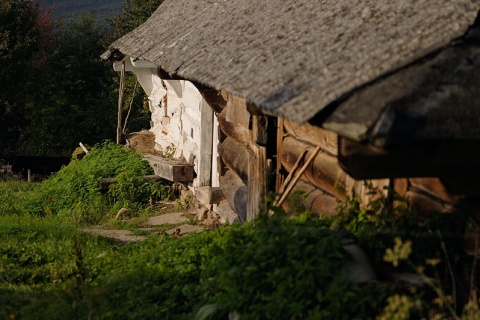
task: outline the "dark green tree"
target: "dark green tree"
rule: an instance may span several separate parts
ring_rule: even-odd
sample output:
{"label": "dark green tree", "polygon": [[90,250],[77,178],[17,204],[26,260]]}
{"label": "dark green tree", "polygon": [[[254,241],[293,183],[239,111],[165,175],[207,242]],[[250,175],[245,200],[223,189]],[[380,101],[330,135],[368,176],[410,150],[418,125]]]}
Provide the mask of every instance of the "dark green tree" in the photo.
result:
{"label": "dark green tree", "polygon": [[122,7],[123,9],[122,14],[118,15],[111,20],[107,20],[112,28],[111,34],[106,38],[107,44],[108,44],[119,38],[139,26],[149,18],[153,13],[160,5],[164,0],[127,0],[126,5]]}
{"label": "dark green tree", "polygon": [[42,8],[39,1],[19,0],[1,0],[0,5],[0,128],[0,159],[10,159],[15,156],[19,145],[19,140],[26,121],[26,116],[31,108],[36,104],[32,94],[39,85],[37,75],[45,63],[48,51],[54,48],[56,37],[53,31],[56,22],[49,17],[50,11]]}
{"label": "dark green tree", "polygon": [[115,74],[111,67],[102,62],[99,56],[103,49],[100,43],[102,37],[101,28],[94,16],[86,15],[75,20],[68,22],[60,35],[60,42],[56,49],[49,57],[49,61],[38,76],[42,81],[42,88],[34,93],[36,107],[27,115],[28,123],[21,140],[20,152],[24,154],[47,155],[69,155],[79,142],[91,144],[114,138],[115,134],[116,95],[114,91],[114,80]]}

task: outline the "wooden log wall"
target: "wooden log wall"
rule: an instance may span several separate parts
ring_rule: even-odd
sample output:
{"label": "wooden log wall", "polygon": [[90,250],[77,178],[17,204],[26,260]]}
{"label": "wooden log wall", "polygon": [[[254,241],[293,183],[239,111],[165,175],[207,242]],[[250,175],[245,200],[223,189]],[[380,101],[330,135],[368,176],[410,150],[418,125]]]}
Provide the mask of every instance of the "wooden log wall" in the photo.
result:
{"label": "wooden log wall", "polygon": [[222,109],[218,114],[219,131],[220,142],[218,147],[218,151],[220,159],[219,169],[220,177],[220,187],[224,192],[231,207],[235,209],[241,221],[245,221],[247,218],[248,205],[250,201],[248,196],[249,174],[249,160],[252,154],[249,150],[250,134],[249,126],[251,116],[247,109],[247,102],[243,99],[234,96],[230,94],[224,94],[225,102]]}
{"label": "wooden log wall", "polygon": [[[313,211],[325,215],[335,215],[337,202],[345,200],[347,195],[351,197],[355,196],[360,197],[363,204],[367,206],[372,196],[368,194],[371,190],[366,183],[383,193],[383,195],[387,195],[387,188],[391,188],[399,194],[406,196],[408,205],[411,209],[428,214],[433,212],[448,213],[453,211],[462,198],[451,194],[438,178],[417,178],[362,180],[356,180],[347,175],[340,167],[337,160],[337,138],[336,134],[308,124],[298,124],[288,120],[283,120],[283,138],[278,140],[283,144],[278,148],[279,156],[284,174],[288,174],[292,169],[298,158],[304,150],[308,150],[306,159],[315,147],[319,146],[321,150],[294,188],[303,191],[307,194],[307,207]],[[291,207],[288,202],[284,206],[287,210]]]}
{"label": "wooden log wall", "polygon": [[[340,167],[337,160],[338,150],[337,134],[308,124],[300,124],[284,119],[278,119],[279,128],[276,137],[266,136],[262,126],[262,119],[248,111],[247,102],[243,99],[224,92],[219,93],[209,93],[208,102],[214,104],[218,117],[220,142],[218,147],[219,157],[220,186],[226,194],[231,206],[240,215],[242,220],[254,218],[252,214],[248,215],[261,200],[261,192],[266,192],[265,179],[262,172],[267,170],[267,161],[263,147],[267,144],[276,144],[276,171],[282,173],[277,178],[275,192],[279,190],[285,178],[290,173],[300,155],[304,157],[302,163],[308,158],[316,147],[320,147],[320,151],[295,185],[293,190],[300,190],[307,194],[306,208],[325,216],[336,214],[337,204],[348,196],[360,197],[363,204],[367,206],[371,198],[368,194],[371,190],[366,186],[365,182],[387,195],[386,187],[392,188],[398,193],[407,197],[410,208],[422,212],[452,212],[462,197],[451,195],[438,178],[382,179],[364,181],[351,178]],[[292,203],[287,199],[283,205],[286,210],[292,209]],[[289,200],[295,201],[292,195]]]}

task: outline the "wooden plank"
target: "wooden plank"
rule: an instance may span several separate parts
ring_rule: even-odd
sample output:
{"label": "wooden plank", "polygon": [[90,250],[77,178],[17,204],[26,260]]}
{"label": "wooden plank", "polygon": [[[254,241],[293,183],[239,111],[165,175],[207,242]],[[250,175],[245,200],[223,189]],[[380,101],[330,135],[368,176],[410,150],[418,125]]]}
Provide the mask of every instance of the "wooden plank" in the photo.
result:
{"label": "wooden plank", "polygon": [[411,210],[414,210],[420,215],[440,213],[453,213],[455,208],[451,205],[441,202],[426,195],[422,194],[412,191],[408,191],[406,195],[407,197],[407,201]]}
{"label": "wooden plank", "polygon": [[299,124],[290,120],[286,119],[284,123],[285,129],[288,134],[298,140],[306,142],[310,144],[320,146],[323,152],[326,152],[332,155],[338,155],[338,136],[334,132],[310,125],[306,123],[304,124]]}
{"label": "wooden plank", "polygon": [[213,126],[212,149],[212,170],[211,168],[212,175],[211,180],[212,178],[211,186],[214,187],[219,187],[219,168],[218,163],[219,165],[218,145],[220,140],[219,139],[219,130],[218,118],[217,114],[214,113],[213,118]]}
{"label": "wooden plank", "polygon": [[267,132],[267,122],[261,119],[263,116],[252,115],[252,124],[249,147],[248,174],[248,181],[247,185],[248,191],[247,221],[250,221],[254,219],[258,216],[260,207],[265,202],[267,191],[267,156],[266,147],[260,145],[256,142],[266,142]]}
{"label": "wooden plank", "polygon": [[120,145],[122,138],[122,113],[124,89],[125,77],[125,61],[122,61],[119,90],[117,117],[117,124],[116,139],[116,143]]}
{"label": "wooden plank", "polygon": [[189,182],[193,181],[194,175],[194,165],[178,160],[151,155],[143,155],[142,158],[147,161],[154,170],[155,175],[160,176],[160,177],[173,182]]}
{"label": "wooden plank", "polygon": [[293,195],[295,191],[299,190],[306,194],[306,198],[304,202],[297,205],[303,205],[306,209],[323,217],[333,216],[337,214],[337,207],[340,201],[335,197],[323,192],[314,186],[308,183],[302,181],[298,181],[294,188],[294,192],[289,196],[282,206],[286,211],[292,210],[294,205],[295,205]]}
{"label": "wooden plank", "polygon": [[[99,187],[101,191],[107,190],[110,186],[110,185],[114,184],[118,182],[118,179],[114,178],[100,178],[99,181]],[[145,175],[145,176],[138,177],[140,178],[146,182],[159,181],[163,180],[163,178],[159,176],[155,175]]]}
{"label": "wooden plank", "polygon": [[217,90],[211,89],[203,89],[199,88],[199,91],[203,97],[209,105],[214,111],[214,112],[219,113],[226,107],[227,103],[227,95],[223,92]]}
{"label": "wooden plank", "polygon": [[[346,174],[340,167],[338,163],[337,158],[326,153],[320,152],[315,158],[305,172],[304,176],[302,178],[317,187],[335,196],[340,199],[345,199],[345,190]],[[312,147],[307,144],[299,141],[291,137],[286,137],[283,142],[283,148],[280,160],[287,171],[291,171],[297,159],[305,148]],[[306,157],[310,157],[308,153]]]}
{"label": "wooden plank", "polygon": [[201,107],[200,114],[201,112],[200,121],[201,126],[200,133],[200,141],[198,158],[198,165],[197,180],[198,186],[211,186],[212,168],[212,159],[213,137],[213,119],[214,115],[212,110],[205,100],[202,99]]}
{"label": "wooden plank", "polygon": [[227,121],[227,116],[228,108],[225,108],[218,116],[218,122],[221,129],[223,133],[227,136],[232,138],[238,142],[244,144],[248,144],[249,138],[249,134],[248,125],[244,126],[239,123]]}
{"label": "wooden plank", "polygon": [[254,219],[258,216],[260,207],[265,201],[267,190],[267,171],[266,164],[267,166],[266,148],[258,145],[252,142],[249,147],[250,154],[248,170],[248,184],[247,182],[248,191],[247,222]]}
{"label": "wooden plank", "polygon": [[282,117],[278,117],[277,120],[277,142],[276,149],[277,147],[276,156],[276,179],[275,192],[278,193],[280,192],[280,189],[283,183],[282,166],[280,159],[280,155],[281,153],[284,135],[284,118]]}
{"label": "wooden plank", "polygon": [[287,177],[278,190],[277,193],[276,197],[273,203],[273,206],[277,206],[283,193],[284,193],[285,189],[289,184],[291,180],[296,174],[301,162],[302,162],[307,152],[306,148],[300,155],[297,159],[295,164],[291,170]]}
{"label": "wooden plank", "polygon": [[[397,178],[393,179],[393,191],[398,195],[404,197],[406,194],[408,190],[409,186],[409,182],[407,178]],[[404,201],[395,200],[395,198],[393,202],[394,207],[405,205]]]}
{"label": "wooden plank", "polygon": [[285,200],[288,196],[292,190],[294,186],[300,179],[303,174],[307,169],[310,164],[315,158],[320,150],[320,148],[318,145],[313,152],[309,155],[309,157],[302,167],[295,175],[293,179],[289,185],[287,186],[285,191],[280,198],[274,205],[281,205]]}

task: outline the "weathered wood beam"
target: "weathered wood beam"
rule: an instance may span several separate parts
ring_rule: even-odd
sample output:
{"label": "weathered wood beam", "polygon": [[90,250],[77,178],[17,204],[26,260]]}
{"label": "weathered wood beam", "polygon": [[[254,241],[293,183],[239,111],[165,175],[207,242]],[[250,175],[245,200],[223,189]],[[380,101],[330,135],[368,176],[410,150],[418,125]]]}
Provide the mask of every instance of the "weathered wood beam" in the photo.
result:
{"label": "weathered wood beam", "polygon": [[249,155],[249,151],[246,146],[238,143],[233,139],[228,137],[218,146],[218,152],[224,163],[228,168],[232,170],[246,183],[248,182],[248,173]]}
{"label": "weathered wood beam", "polygon": [[234,171],[229,170],[222,176],[220,176],[220,187],[231,206],[236,211],[242,222],[246,220],[247,214],[248,192],[246,184],[242,180]]}
{"label": "weathered wood beam", "polygon": [[276,152],[276,177],[275,192],[279,193],[281,187],[283,183],[282,166],[279,155],[281,154],[284,135],[284,118],[282,117],[278,117],[277,120],[277,131]]}
{"label": "weathered wood beam", "polygon": [[212,155],[213,151],[212,149],[214,145],[213,142],[213,118],[214,116],[213,111],[208,104],[203,100],[200,107],[200,118],[201,128],[200,145],[201,147],[198,154],[198,167],[197,178],[198,186],[211,186],[212,168]]}
{"label": "weathered wood beam", "polygon": [[214,112],[219,113],[224,109],[227,105],[228,94],[224,91],[220,91],[212,89],[206,88],[198,88],[199,91],[205,100],[214,111]]}
{"label": "weathered wood beam", "polygon": [[252,115],[252,124],[249,147],[248,174],[248,184],[247,182],[248,195],[247,221],[251,221],[257,217],[259,213],[260,206],[265,203],[267,191],[267,156],[266,147],[262,146],[266,144],[268,120],[266,116],[262,116]]}
{"label": "weathered wood beam", "polygon": [[[303,206],[307,209],[324,217],[337,215],[337,208],[339,201],[337,198],[326,193],[321,191],[321,190],[310,184],[302,181],[298,181],[294,187],[294,191],[298,190],[304,192],[306,195],[306,199],[301,201],[298,205]],[[282,206],[286,211],[295,209],[291,206],[296,206],[295,200],[297,200],[293,198],[293,194],[290,194]]]}
{"label": "weathered wood beam", "polygon": [[119,94],[118,101],[117,121],[116,142],[118,144],[122,143],[121,142],[122,134],[122,114],[124,89],[125,77],[125,61],[122,61],[122,64],[120,78]]}
{"label": "weathered wood beam", "polygon": [[381,148],[368,144],[359,143],[340,137],[338,160],[343,169],[351,176],[358,180],[403,177],[442,177],[447,181],[452,177],[470,178],[473,182],[475,177],[480,177],[480,153],[471,151],[480,148],[480,141],[461,141],[454,143],[431,144],[433,143],[400,145],[387,148]]}
{"label": "weathered wood beam", "polygon": [[160,177],[173,182],[189,182],[193,181],[194,175],[194,165],[179,160],[151,155],[143,155],[142,158],[147,161],[154,170],[155,175],[160,176]]}
{"label": "weathered wood beam", "polygon": [[336,156],[338,153],[338,136],[334,132],[316,127],[306,123],[304,124],[299,124],[294,122],[290,120],[285,119],[284,124],[285,130],[288,135],[297,139],[298,140],[317,146],[321,147],[322,151]]}
{"label": "weathered wood beam", "polygon": [[276,205],[281,205],[285,200],[293,189],[294,185],[298,182],[303,174],[307,169],[310,164],[315,158],[321,149],[318,145],[309,156],[309,157],[302,167],[293,177],[293,179],[286,188],[284,192],[280,198],[275,204]]}
{"label": "weathered wood beam", "polygon": [[[114,178],[100,178],[99,181],[99,187],[101,191],[107,191],[110,186],[110,185],[118,183],[118,179]],[[147,182],[157,181],[161,181],[164,180],[164,179],[156,175],[147,175],[139,177],[144,181]]]}
{"label": "weathered wood beam", "polygon": [[[326,153],[320,152],[315,158],[313,162],[309,165],[302,178],[317,187],[335,196],[340,199],[345,199],[345,190],[346,174],[340,167],[338,163],[337,158]],[[311,148],[312,146],[297,140],[291,137],[284,138],[282,154],[280,156],[282,164],[288,172],[290,172],[299,156],[300,156],[305,148]],[[311,155],[311,150],[306,156],[307,158]]]}

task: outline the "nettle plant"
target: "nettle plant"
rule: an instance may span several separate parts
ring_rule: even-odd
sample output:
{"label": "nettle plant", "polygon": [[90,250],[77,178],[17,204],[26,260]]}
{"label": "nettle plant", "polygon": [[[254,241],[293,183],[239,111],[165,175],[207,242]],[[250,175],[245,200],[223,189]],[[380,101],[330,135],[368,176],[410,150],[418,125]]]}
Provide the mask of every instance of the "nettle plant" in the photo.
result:
{"label": "nettle plant", "polygon": [[[152,174],[152,169],[147,162],[142,160],[141,155],[132,150],[127,149],[112,142],[107,141],[93,147],[89,153],[80,160],[73,160],[69,165],[64,167],[40,185],[35,193],[31,196],[28,208],[28,212],[43,215],[71,215],[82,221],[93,223],[97,222],[103,218],[107,212],[117,210],[122,207],[137,208],[148,203],[150,199],[157,200],[162,200],[170,196],[170,187],[166,184],[145,182],[140,177],[144,175]],[[115,178],[119,181],[110,187],[109,191],[105,194],[101,193],[99,187],[99,178]]]}
{"label": "nettle plant", "polygon": [[405,199],[387,188],[380,190],[368,185],[371,202],[365,206],[358,197],[347,197],[346,201],[339,205],[338,216],[331,219],[331,227],[335,230],[346,230],[355,236],[359,244],[369,256],[380,281],[395,284],[395,293],[387,299],[387,303],[379,319],[406,319],[417,318],[440,319],[450,318],[459,319],[478,319],[479,311],[476,295],[478,284],[475,278],[476,270],[476,258],[465,254],[463,238],[468,217],[465,213],[459,212],[448,214],[427,214],[409,210]]}

